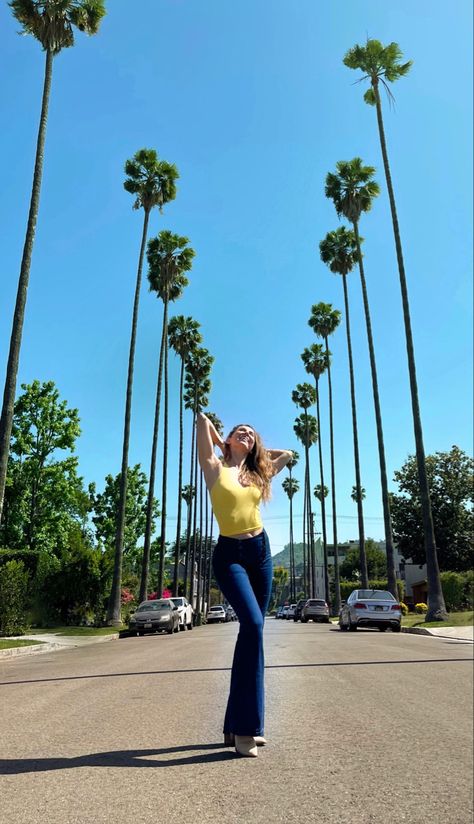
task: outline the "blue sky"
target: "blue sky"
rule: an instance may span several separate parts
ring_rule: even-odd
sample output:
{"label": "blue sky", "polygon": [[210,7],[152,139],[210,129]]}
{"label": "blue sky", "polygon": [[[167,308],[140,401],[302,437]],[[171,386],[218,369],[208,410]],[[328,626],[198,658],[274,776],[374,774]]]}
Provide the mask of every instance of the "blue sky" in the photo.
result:
{"label": "blue sky", "polygon": [[[374,110],[364,104],[357,74],[342,66],[344,51],[367,36],[398,43],[414,64],[411,74],[394,86],[395,108],[383,108],[408,278],[426,453],[447,450],[455,443],[471,452],[472,350],[471,232],[472,220],[472,9],[468,0],[449,6],[439,0],[400,0],[395,5],[369,0],[310,1],[244,0],[235,4],[212,0],[110,0],[100,33],[91,39],[78,35],[75,47],[55,59],[42,195],[22,346],[19,382],[53,379],[69,405],[79,408],[83,431],[77,447],[81,474],[101,488],[106,474],[119,472],[131,311],[142,220],[123,187],[123,162],[143,146],[152,147],[181,171],[177,199],[151,218],[151,236],[166,228],[188,236],[196,255],[189,286],[171,313],[191,315],[201,323],[204,344],[215,358],[210,406],[228,428],[240,421],[253,423],[270,448],[299,448],[292,429],[296,413],[290,391],[306,378],[299,354],[316,340],[307,324],[311,305],[323,300],[342,310],[342,282],[319,261],[318,242],[339,223],[332,206],[324,197],[324,178],[339,160],[358,156],[376,168],[382,194],[361,224],[376,351],[389,478],[415,450],[399,283]],[[0,222],[2,226],[0,365],[4,370],[28,207],[45,58],[35,40],[17,36],[18,25],[4,2],[0,8],[0,40],[4,66],[1,96],[3,173]],[[349,279],[362,475],[367,536],[383,538],[378,458],[366,337],[358,274]],[[130,462],[149,466],[161,307],[143,283],[136,358]],[[356,508],[350,497],[354,474],[346,339],[342,323],[332,340],[339,540],[357,538]],[[288,541],[288,507],[279,476],[264,517],[275,553]],[[170,357],[170,536],[175,530],[178,364]],[[323,447],[329,476],[327,396],[324,383],[321,390]],[[297,538],[301,528],[302,497],[295,498]],[[312,464],[313,483],[319,482],[315,449]],[[304,479],[301,465],[294,476]]]}

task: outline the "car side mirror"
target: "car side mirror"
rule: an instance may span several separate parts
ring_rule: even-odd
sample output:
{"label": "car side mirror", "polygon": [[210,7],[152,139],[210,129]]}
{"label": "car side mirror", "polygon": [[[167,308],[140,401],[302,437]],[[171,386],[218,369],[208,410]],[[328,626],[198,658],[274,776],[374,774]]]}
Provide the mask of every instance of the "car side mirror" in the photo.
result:
{"label": "car side mirror", "polygon": [[173,611],[178,610],[178,608],[179,607],[175,606],[173,607]]}

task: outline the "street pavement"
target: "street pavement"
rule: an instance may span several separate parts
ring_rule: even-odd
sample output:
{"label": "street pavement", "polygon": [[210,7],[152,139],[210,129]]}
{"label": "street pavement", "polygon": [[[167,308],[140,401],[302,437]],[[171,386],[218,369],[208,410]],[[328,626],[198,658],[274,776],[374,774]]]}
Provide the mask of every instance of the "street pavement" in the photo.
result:
{"label": "street pavement", "polygon": [[265,732],[269,742],[256,759],[244,759],[222,746],[222,722],[238,623],[203,627],[179,635],[134,637],[35,655],[0,660],[1,719],[0,788],[0,820],[13,824],[106,824],[129,821],[138,824],[160,821],[272,824],[278,822],[333,824],[472,824],[472,707],[473,685],[472,644],[447,637],[384,633],[368,630],[342,634],[333,625],[313,625],[268,619],[265,627],[267,719]]}

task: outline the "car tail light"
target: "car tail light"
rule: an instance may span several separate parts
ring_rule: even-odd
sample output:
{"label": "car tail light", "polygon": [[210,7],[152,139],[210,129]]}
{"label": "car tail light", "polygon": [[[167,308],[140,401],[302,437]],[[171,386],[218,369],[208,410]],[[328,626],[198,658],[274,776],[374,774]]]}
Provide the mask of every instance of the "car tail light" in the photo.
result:
{"label": "car tail light", "polygon": [[355,606],[356,609],[367,609],[367,605],[364,603],[360,602],[356,602],[354,606]]}
{"label": "car tail light", "polygon": [[395,604],[393,605],[392,605],[391,609],[394,610],[400,610],[400,606],[399,604]]}

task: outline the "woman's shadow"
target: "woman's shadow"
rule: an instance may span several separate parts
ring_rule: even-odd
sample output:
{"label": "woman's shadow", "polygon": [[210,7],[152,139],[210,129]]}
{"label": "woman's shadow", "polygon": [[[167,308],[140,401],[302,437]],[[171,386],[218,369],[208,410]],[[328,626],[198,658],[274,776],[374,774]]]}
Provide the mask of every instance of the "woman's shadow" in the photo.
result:
{"label": "woman's shadow", "polygon": [[[17,759],[0,759],[0,775],[8,775],[86,767],[119,767],[158,768],[174,766],[182,766],[231,760],[239,757],[234,750],[229,749],[223,750],[223,744],[197,744],[175,747],[103,752],[69,758],[39,758]],[[196,755],[184,756],[172,758],[159,758],[177,753],[186,753],[190,751],[199,751]]]}

